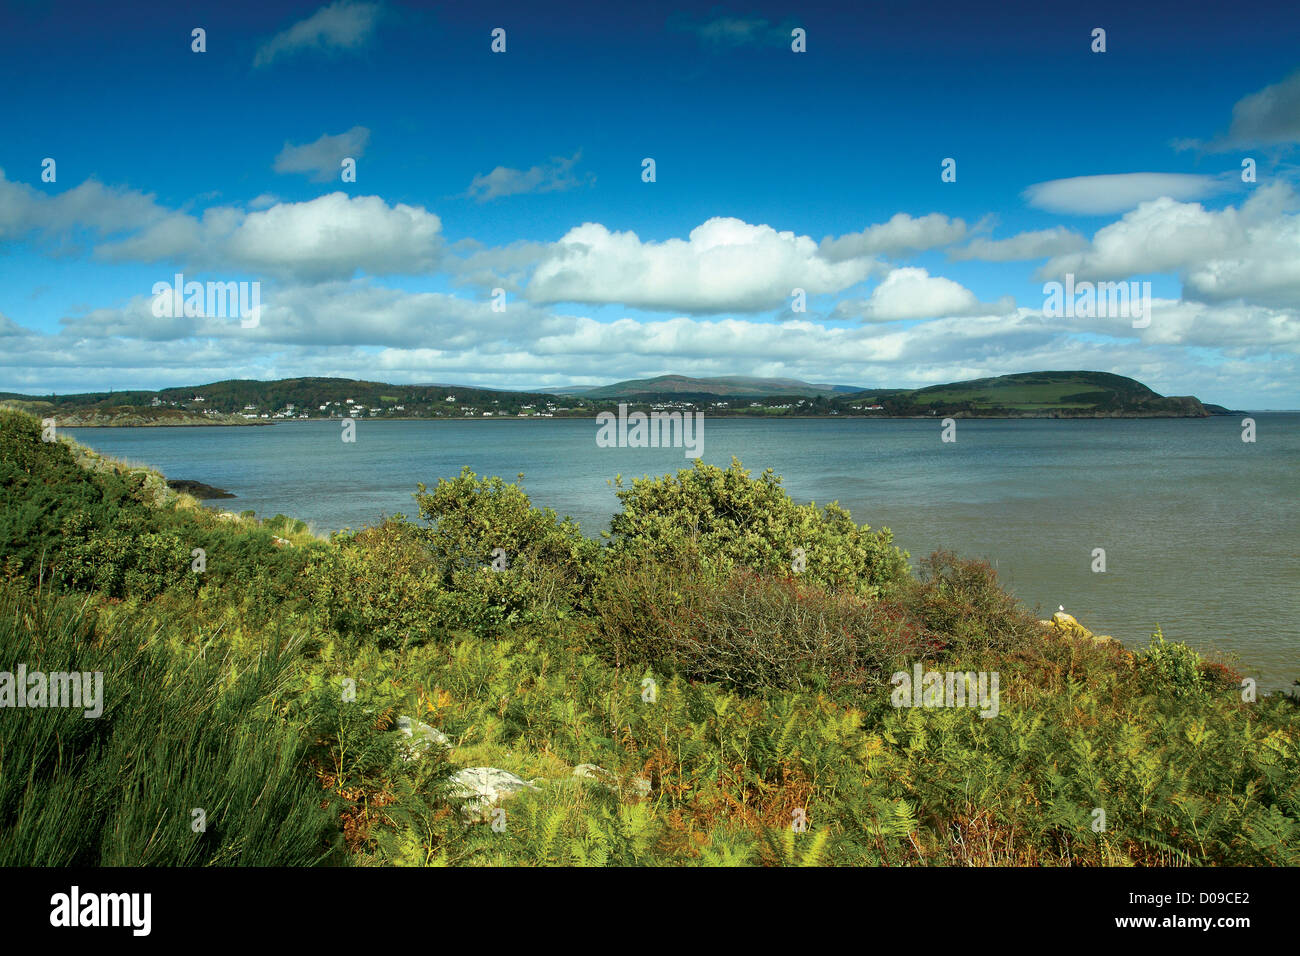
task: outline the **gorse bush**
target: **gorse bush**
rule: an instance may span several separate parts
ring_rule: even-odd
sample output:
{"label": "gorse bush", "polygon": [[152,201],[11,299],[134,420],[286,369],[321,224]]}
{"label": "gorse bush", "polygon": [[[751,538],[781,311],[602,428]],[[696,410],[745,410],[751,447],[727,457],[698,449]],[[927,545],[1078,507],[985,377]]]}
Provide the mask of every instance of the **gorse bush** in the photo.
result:
{"label": "gorse bush", "polygon": [[496,634],[504,628],[565,615],[585,594],[599,556],[599,546],[582,534],[577,524],[568,519],[559,520],[551,509],[535,509],[520,486],[494,478],[479,478],[466,467],[456,479],[440,479],[431,493],[422,483],[416,495],[420,516],[431,524],[424,535],[434,569],[446,596],[438,605],[439,617],[451,627],[471,627],[483,633]]}
{"label": "gorse bush", "polygon": [[182,587],[192,592],[199,586],[199,576],[191,572],[191,549],[176,532],[153,530],[143,516],[119,516],[112,527],[94,527],[85,514],[73,514],[64,521],[61,530],[64,541],[60,560],[51,574],[58,582],[74,590],[98,592],[110,597],[151,598],[171,588]]}
{"label": "gorse bush", "polygon": [[1148,648],[1138,656],[1138,665],[1147,688],[1154,693],[1165,693],[1177,698],[1198,698],[1205,695],[1209,685],[1202,672],[1202,661],[1195,651],[1184,644],[1168,642],[1158,627]]}
{"label": "gorse bush", "polygon": [[325,643],[340,639],[353,649],[369,643],[386,649],[410,642],[422,642],[444,633],[440,623],[430,611],[440,595],[440,578],[418,528],[396,515],[374,529],[335,534],[332,547],[318,550],[312,555],[304,579],[310,600],[314,634]]}
{"label": "gorse bush", "polygon": [[611,521],[612,552],[630,554],[642,561],[689,560],[702,569],[726,572],[741,566],[757,573],[780,575],[791,571],[800,548],[806,565],[800,576],[809,582],[833,590],[851,590],[869,598],[890,593],[907,578],[907,555],[892,544],[892,535],[886,528],[876,532],[854,523],[848,512],[833,503],[822,508],[794,503],[770,469],[754,480],[735,458],[726,470],[697,461],[674,476],[638,479],[617,493],[623,508]]}
{"label": "gorse bush", "polygon": [[62,573],[67,549],[84,543],[91,529],[110,528],[122,511],[132,509],[131,485],[123,476],[112,472],[92,476],[78,464],[67,444],[60,442],[42,442],[40,422],[28,415],[0,409],[0,548],[12,575],[55,577]]}
{"label": "gorse bush", "polygon": [[[269,602],[292,599],[307,559],[304,548],[278,548],[272,527],[231,527],[203,509],[185,507],[186,499],[170,493],[158,475],[142,470],[122,470],[102,459],[76,458],[73,445],[65,441],[42,442],[40,424],[28,415],[0,410],[0,561],[7,576],[115,598],[150,598],[172,589],[192,594],[203,584],[237,585]],[[207,555],[207,569],[199,576],[192,571],[193,549],[201,549]],[[288,518],[273,526],[282,533],[301,533],[306,527]]]}

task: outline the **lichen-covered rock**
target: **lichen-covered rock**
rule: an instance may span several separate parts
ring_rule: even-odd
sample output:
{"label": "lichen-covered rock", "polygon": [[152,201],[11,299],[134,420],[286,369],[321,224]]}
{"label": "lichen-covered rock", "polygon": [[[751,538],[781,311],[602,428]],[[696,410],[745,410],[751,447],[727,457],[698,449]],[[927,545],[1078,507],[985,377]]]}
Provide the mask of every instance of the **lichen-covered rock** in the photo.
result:
{"label": "lichen-covered rock", "polygon": [[1076,618],[1063,610],[1058,610],[1052,617],[1051,621],[1040,621],[1039,623],[1049,629],[1054,636],[1080,640],[1087,640],[1096,643],[1102,643],[1113,642],[1113,637],[1106,635],[1096,635],[1078,622]]}
{"label": "lichen-covered rock", "polygon": [[490,767],[477,767],[463,769],[451,777],[451,798],[465,800],[461,807],[461,813],[466,823],[488,822],[491,818],[492,808],[499,803],[512,798],[525,790],[537,790],[536,781],[527,781],[508,771]]}
{"label": "lichen-covered rock", "polygon": [[405,747],[405,759],[409,761],[417,759],[434,747],[448,749],[452,747],[450,739],[440,731],[428,724],[405,716],[399,716],[395,722],[396,730],[411,740]]}

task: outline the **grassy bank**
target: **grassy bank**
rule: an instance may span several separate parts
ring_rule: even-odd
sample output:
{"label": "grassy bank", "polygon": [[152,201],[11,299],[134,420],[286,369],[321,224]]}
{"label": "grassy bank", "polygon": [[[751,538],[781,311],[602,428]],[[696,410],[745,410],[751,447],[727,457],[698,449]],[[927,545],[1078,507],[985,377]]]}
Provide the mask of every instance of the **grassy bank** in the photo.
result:
{"label": "grassy bank", "polygon": [[[795,505],[773,475],[702,466],[620,488],[621,510],[601,542],[530,502],[520,486],[470,473],[416,490],[414,516],[319,541],[291,518],[222,517],[169,490],[159,474],[115,465],[66,441],[43,442],[37,419],[0,411],[0,670],[102,672],[104,712],[92,720],[69,708],[0,707],[0,863],[209,864],[1275,865],[1300,863],[1300,714],[1290,695],[1243,699],[1239,674],[1164,639],[1139,655],[1066,622],[1046,626],[1002,590],[987,565],[937,553],[913,571],[888,532],[860,525],[838,506]],[[996,708],[900,706],[893,674],[926,671],[997,675]]]}

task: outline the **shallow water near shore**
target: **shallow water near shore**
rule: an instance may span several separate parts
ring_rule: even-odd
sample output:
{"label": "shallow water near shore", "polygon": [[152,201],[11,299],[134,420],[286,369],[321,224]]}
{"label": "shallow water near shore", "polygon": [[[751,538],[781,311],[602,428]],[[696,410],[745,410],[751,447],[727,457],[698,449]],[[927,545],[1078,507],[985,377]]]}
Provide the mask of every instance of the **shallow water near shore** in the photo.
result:
{"label": "shallow water near shore", "polygon": [[[1240,668],[1265,690],[1288,687],[1300,674],[1300,512],[1296,493],[1300,448],[1300,413],[1256,413],[1257,442],[1242,442],[1241,416],[1194,419],[960,421],[955,443],[942,443],[938,421],[821,419],[791,420],[707,419],[702,460],[724,466],[736,455],[755,475],[770,466],[796,501],[839,502],[860,522],[889,527],[915,560],[940,547],[993,562],[1005,584],[1030,606],[1041,605],[1044,616],[1061,604],[1091,630],[1142,647],[1157,623],[1169,639],[1238,655]],[[358,421],[355,444],[341,442],[339,421],[309,421],[254,427],[64,429],[68,435],[104,454],[157,468],[169,478],[195,480],[229,490],[238,497],[207,503],[212,508],[300,517],[320,532],[371,525],[396,512],[415,517],[414,486],[457,474],[463,466],[513,481],[519,472],[534,503],[574,517],[590,535],[604,529],[619,505],[608,479],[662,474],[691,466],[680,448],[598,448],[594,420]],[[1095,548],[1105,548],[1106,572],[1092,571]]]}

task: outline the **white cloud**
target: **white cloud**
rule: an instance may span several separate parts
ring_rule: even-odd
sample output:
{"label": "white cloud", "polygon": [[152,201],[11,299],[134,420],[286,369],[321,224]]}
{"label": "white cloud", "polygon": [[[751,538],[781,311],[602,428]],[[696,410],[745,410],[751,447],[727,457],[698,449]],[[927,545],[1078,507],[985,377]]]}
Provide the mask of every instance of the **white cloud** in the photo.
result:
{"label": "white cloud", "polygon": [[369,42],[377,22],[380,6],[376,3],[355,3],[348,0],[339,1],[324,7],[263,43],[256,52],[253,64],[254,68],[267,66],[280,57],[311,49],[324,51],[357,50]]}
{"label": "white cloud", "polygon": [[[761,374],[869,385],[912,386],[1037,369],[1093,368],[1131,375],[1161,391],[1238,405],[1242,382],[1253,376],[1251,388],[1277,395],[1271,406],[1295,405],[1300,326],[1298,311],[1237,304],[1219,305],[1156,300],[1149,328],[1134,330],[1127,318],[1053,319],[1029,308],[921,321],[907,327],[867,325],[846,328],[803,319],[783,322],[674,318],[645,322],[627,319],[610,322],[549,313],[524,303],[511,303],[505,313],[493,313],[488,303],[435,293],[412,293],[356,280],[264,290],[262,323],[246,330],[234,319],[153,319],[147,297],[64,321],[62,332],[50,336],[17,328],[0,351],[0,390],[26,385],[46,392],[90,389],[124,381],[193,384],[233,377],[273,378],[294,375],[338,375],[388,381],[443,381],[517,387],[581,379],[601,382],[673,371],[688,374]],[[1218,350],[1225,362],[1212,370],[1205,365],[1206,350]]]}
{"label": "white cloud", "polygon": [[877,255],[894,256],[923,251],[948,245],[965,238],[968,232],[966,224],[962,219],[951,219],[943,214],[933,213],[919,217],[913,217],[905,213],[897,213],[888,222],[870,226],[861,232],[849,234],[834,239],[827,237],[821,241],[820,254],[832,262]]}
{"label": "white cloud", "polygon": [[1088,240],[1080,234],[1067,228],[1058,226],[1050,229],[1026,232],[1001,240],[975,238],[963,248],[950,250],[947,255],[950,260],[957,261],[976,260],[1000,262],[1029,260],[1053,256],[1080,250],[1088,246]]}
{"label": "white cloud", "polygon": [[693,230],[687,240],[643,241],[633,232],[612,232],[599,223],[588,223],[570,230],[536,267],[526,292],[534,302],[616,303],[653,310],[710,313],[726,311],[756,311],[788,305],[793,288],[803,288],[808,295],[842,291],[867,277],[876,266],[863,260],[831,262],[821,256],[813,239],[732,218],[714,217]]}
{"label": "white cloud", "polygon": [[1300,218],[1297,214],[1297,196],[1287,185],[1281,183],[1260,187],[1240,206],[1211,212],[1197,203],[1181,203],[1165,198],[1143,203],[1119,220],[1097,231],[1088,249],[1052,258],[1038,274],[1047,279],[1073,272],[1078,279],[1109,280],[1162,272],[1178,273],[1184,280],[1184,296],[1209,302],[1242,301],[1285,308],[1300,308]]}
{"label": "white cloud", "polygon": [[886,322],[972,315],[983,312],[1006,313],[1015,311],[1014,301],[1009,298],[995,305],[982,305],[973,292],[953,280],[929,274],[925,269],[908,267],[895,269],[874,288],[867,300],[852,300],[839,303],[832,314],[833,318],[859,318],[867,322]]}
{"label": "white cloud", "polygon": [[574,176],[572,170],[582,155],[579,151],[569,158],[557,157],[548,164],[534,166],[525,171],[501,166],[494,168],[490,173],[476,175],[470,185],[466,195],[480,202],[484,202],[505,196],[566,190],[595,181],[592,174],[582,177]]}
{"label": "white cloud", "polygon": [[168,210],[156,204],[152,195],[128,189],[108,187],[91,178],[73,188],[59,192],[47,192],[24,183],[7,180],[0,168],[0,240],[22,238],[35,234],[47,238],[81,229],[89,230],[101,236],[134,230],[163,218]]}
{"label": "white cloud", "polygon": [[390,206],[377,196],[350,197],[339,191],[303,203],[277,203],[264,210],[248,212],[230,206],[207,209],[200,220],[179,212],[131,237],[96,250],[102,258],[117,261],[178,261],[208,268],[233,268],[312,281],[350,277],[358,271],[375,275],[427,272],[434,267],[441,253],[441,222],[438,216],[420,207],[398,204]]}
{"label": "white cloud", "polygon": [[1205,175],[1158,173],[1128,173],[1124,174],[1086,176],[1048,181],[1031,185],[1022,194],[1030,205],[1050,212],[1080,215],[1110,215],[1132,209],[1142,202],[1164,197],[1185,201],[1210,197],[1230,187],[1223,179]]}
{"label": "white cloud", "polygon": [[309,173],[313,181],[321,182],[330,180],[339,176],[343,158],[359,159],[363,154],[370,136],[369,128],[354,125],[350,130],[334,136],[323,135],[312,143],[296,146],[286,143],[274,162],[273,168],[276,173]]}

